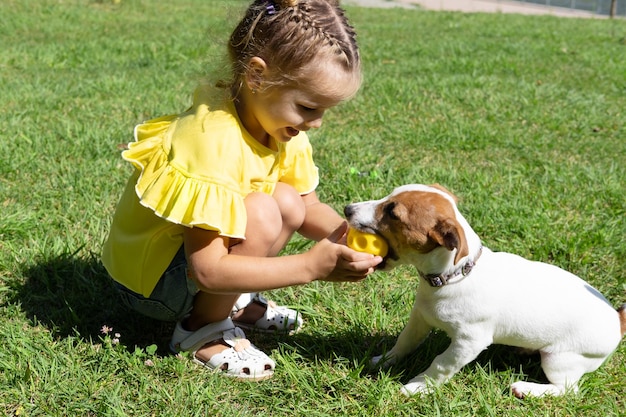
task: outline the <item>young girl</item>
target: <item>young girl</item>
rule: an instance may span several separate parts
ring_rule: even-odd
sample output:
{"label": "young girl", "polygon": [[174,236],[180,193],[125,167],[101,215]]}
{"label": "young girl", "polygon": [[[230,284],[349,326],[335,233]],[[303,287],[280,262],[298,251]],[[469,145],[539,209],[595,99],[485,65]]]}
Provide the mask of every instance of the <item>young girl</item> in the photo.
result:
{"label": "young girl", "polygon": [[[354,95],[360,86],[360,60],[353,30],[335,0],[255,0],[231,36],[228,46],[234,77],[226,90],[202,85],[195,93],[192,107],[184,113],[151,120],[135,128],[135,140],[122,155],[136,168],[119,202],[103,252],[103,263],[117,284],[123,299],[132,309],[154,318],[177,321],[170,347],[175,351],[191,351],[196,362],[231,377],[258,380],[272,376],[276,364],[248,341],[240,327],[265,331],[297,330],[303,323],[294,310],[272,304],[253,292],[309,283],[315,280],[338,281],[360,281],[373,272],[381,258],[351,250],[343,244],[347,223],[329,206],[320,202],[315,192],[319,180],[306,130],[320,127],[325,111]],[[304,254],[276,257],[295,232],[319,242]]]}

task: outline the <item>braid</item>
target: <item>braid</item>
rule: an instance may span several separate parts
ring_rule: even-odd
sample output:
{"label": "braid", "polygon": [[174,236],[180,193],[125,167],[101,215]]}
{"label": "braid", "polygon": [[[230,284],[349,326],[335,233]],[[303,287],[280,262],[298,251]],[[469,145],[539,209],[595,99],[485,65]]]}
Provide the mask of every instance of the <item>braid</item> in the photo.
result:
{"label": "braid", "polygon": [[330,15],[326,15],[316,16],[311,13],[311,9],[306,2],[302,2],[292,8],[293,12],[291,18],[305,34],[308,30],[313,31],[312,40],[320,40],[328,46],[337,54],[344,55],[348,65],[350,59],[347,55],[347,50],[341,47],[346,45],[342,44],[342,40],[338,39],[338,35],[346,35],[346,32],[343,31],[337,34],[324,29],[327,27],[332,26],[342,27],[342,23],[338,21],[344,16]]}
{"label": "braid", "polygon": [[347,70],[360,72],[360,59],[355,32],[336,0],[255,0],[248,9],[244,17],[231,36],[229,50],[233,65],[234,79],[233,85],[236,90],[246,69],[246,65],[252,57],[257,56],[263,59],[284,80],[295,80],[300,70],[322,51],[330,52]]}

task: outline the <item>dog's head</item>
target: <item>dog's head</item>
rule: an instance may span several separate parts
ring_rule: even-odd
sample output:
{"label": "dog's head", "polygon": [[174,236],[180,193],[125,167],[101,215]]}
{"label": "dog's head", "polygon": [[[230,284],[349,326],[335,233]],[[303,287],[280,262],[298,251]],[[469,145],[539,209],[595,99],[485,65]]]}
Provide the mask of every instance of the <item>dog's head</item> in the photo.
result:
{"label": "dog's head", "polygon": [[440,273],[442,268],[453,266],[469,254],[465,228],[471,230],[456,208],[457,197],[439,185],[425,185],[415,184],[398,187],[388,196],[381,199],[351,204],[345,207],[344,213],[351,227],[366,232],[378,234],[388,241],[390,250],[381,269],[390,269],[396,264],[412,264],[422,273]]}

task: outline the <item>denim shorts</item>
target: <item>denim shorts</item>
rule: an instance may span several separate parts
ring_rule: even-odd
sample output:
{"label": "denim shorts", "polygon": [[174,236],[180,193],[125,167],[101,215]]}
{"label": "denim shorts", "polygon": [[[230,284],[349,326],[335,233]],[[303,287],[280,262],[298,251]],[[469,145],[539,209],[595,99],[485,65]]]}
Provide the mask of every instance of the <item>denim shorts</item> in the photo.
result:
{"label": "denim shorts", "polygon": [[123,302],[126,306],[144,315],[154,319],[166,321],[179,321],[190,312],[193,306],[193,301],[198,289],[195,283],[188,275],[188,267],[185,255],[184,247],[181,246],[154,289],[148,298],[132,291],[120,284],[116,283],[117,288]]}

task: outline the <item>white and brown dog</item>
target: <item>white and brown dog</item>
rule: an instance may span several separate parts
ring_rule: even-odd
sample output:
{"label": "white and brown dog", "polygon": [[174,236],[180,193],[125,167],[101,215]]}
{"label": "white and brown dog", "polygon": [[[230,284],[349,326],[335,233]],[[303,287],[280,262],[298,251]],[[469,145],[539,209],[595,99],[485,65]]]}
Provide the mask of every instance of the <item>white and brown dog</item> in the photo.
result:
{"label": "white and brown dog", "polygon": [[626,330],[626,304],[616,311],[598,291],[578,277],[555,266],[528,260],[510,253],[494,252],[483,246],[480,239],[457,209],[455,196],[439,185],[407,185],[395,189],[392,194],[379,200],[350,204],[344,210],[351,227],[366,232],[375,233],[387,240],[390,249],[383,270],[399,264],[412,264],[424,281],[418,286],[415,303],[406,326],[399,336],[394,347],[387,354],[371,359],[374,364],[389,365],[413,351],[427,336],[434,327],[445,331],[451,339],[451,344],[426,370],[409,381],[401,390],[407,395],[429,392],[433,385],[445,382],[492,344],[503,344],[540,352],[542,369],[551,384],[542,384],[519,381],[511,385],[512,392],[518,397],[564,394],[567,390],[578,391],[577,383],[583,374],[596,370],[617,347]]}

